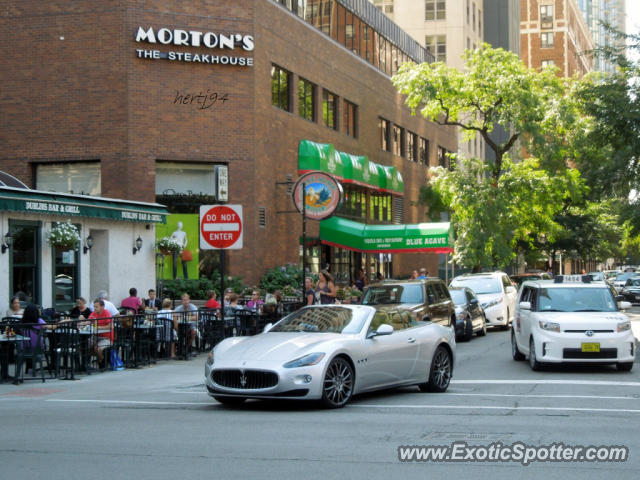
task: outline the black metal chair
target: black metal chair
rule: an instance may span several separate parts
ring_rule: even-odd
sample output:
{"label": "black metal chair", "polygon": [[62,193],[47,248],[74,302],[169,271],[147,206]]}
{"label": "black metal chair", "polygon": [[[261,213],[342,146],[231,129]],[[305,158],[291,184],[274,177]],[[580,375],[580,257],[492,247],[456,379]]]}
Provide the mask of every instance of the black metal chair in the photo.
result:
{"label": "black metal chair", "polygon": [[220,341],[225,338],[226,323],[220,316],[220,309],[200,309],[201,348],[202,352],[211,349]]}
{"label": "black metal chair", "polygon": [[122,360],[125,367],[137,366],[134,351],[134,337],[133,322],[132,318],[126,317],[124,318],[118,318],[114,319],[114,342],[112,346],[116,351]]}
{"label": "black metal chair", "polygon": [[258,313],[252,310],[242,309],[238,309],[234,312],[236,323],[237,328],[239,328],[239,334],[245,336],[254,335],[256,331]]}
{"label": "black metal chair", "polygon": [[56,345],[54,349],[54,361],[56,374],[56,378],[60,378],[60,372],[61,366],[65,371],[64,379],[75,380],[75,373],[76,361],[79,365],[82,361],[82,355],[79,331],[76,323],[72,322],[66,322],[56,326],[55,335]]}
{"label": "black metal chair", "polygon": [[32,368],[32,378],[35,379],[38,365],[41,373],[41,379],[44,384],[45,380],[44,370],[45,354],[44,330],[41,326],[29,325],[20,325],[19,332],[26,339],[16,342],[16,352],[17,350],[15,382],[23,383],[25,378],[25,372],[27,369],[27,362],[30,361]]}

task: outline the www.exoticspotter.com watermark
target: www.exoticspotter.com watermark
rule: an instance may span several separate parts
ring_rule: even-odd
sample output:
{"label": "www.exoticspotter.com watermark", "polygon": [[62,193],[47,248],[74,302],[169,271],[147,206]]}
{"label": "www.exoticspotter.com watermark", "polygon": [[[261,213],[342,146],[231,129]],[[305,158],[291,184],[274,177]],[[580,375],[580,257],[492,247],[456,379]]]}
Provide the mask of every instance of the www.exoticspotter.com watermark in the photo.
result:
{"label": "www.exoticspotter.com watermark", "polygon": [[428,445],[398,446],[398,459],[402,462],[433,462],[437,463],[456,462],[518,462],[525,466],[535,462],[624,462],[628,460],[630,450],[625,446],[576,446],[559,443],[535,446],[517,442],[510,444],[495,442],[488,445],[470,445],[466,442],[454,442],[450,445]]}

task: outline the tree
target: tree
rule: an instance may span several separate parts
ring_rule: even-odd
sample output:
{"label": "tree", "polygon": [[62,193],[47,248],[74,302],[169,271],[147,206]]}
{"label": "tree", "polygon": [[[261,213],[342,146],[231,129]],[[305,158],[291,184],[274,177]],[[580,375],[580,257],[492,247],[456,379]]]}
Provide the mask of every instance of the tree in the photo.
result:
{"label": "tree", "polygon": [[[571,141],[571,132],[582,130],[582,118],[572,95],[573,81],[559,79],[551,68],[538,72],[527,68],[515,54],[484,44],[481,48],[464,52],[465,70],[461,72],[442,63],[405,64],[392,80],[414,113],[418,109],[423,116],[437,124],[455,126],[463,129],[465,141],[479,134],[494,154],[495,160],[485,163],[476,159],[462,160],[450,171],[440,168],[432,169],[431,185],[450,209],[457,233],[455,260],[468,267],[491,266],[503,267],[514,259],[516,243],[527,245],[542,234],[552,238],[561,228],[554,220],[554,216],[569,202],[580,197],[583,185],[576,170],[566,168],[565,160],[575,142]],[[529,153],[538,157],[521,163],[513,163],[508,152],[519,140]],[[510,134],[503,143],[497,143],[489,136],[497,124],[501,126]]]}

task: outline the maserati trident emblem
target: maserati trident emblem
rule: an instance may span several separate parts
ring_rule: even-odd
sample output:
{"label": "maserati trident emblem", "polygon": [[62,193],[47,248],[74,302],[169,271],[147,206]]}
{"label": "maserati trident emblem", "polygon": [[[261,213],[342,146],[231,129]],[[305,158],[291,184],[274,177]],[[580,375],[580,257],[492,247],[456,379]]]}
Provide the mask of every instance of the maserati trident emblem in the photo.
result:
{"label": "maserati trident emblem", "polygon": [[585,335],[589,337],[592,337],[594,334],[595,333],[591,330],[587,330],[586,332],[585,330]]}
{"label": "maserati trident emblem", "polygon": [[243,389],[246,386],[247,382],[247,378],[244,372],[245,371],[241,371],[240,379],[240,383]]}

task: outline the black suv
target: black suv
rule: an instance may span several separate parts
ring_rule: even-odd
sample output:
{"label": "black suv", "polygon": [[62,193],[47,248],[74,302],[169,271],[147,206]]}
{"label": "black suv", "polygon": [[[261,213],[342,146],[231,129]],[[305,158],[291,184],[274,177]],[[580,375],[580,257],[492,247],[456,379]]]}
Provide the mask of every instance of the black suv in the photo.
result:
{"label": "black suv", "polygon": [[378,310],[389,311],[405,310],[417,321],[430,321],[448,326],[455,325],[455,308],[447,287],[441,279],[436,277],[428,277],[427,279],[402,281],[388,280],[370,285],[366,288],[361,304],[373,306]]}

